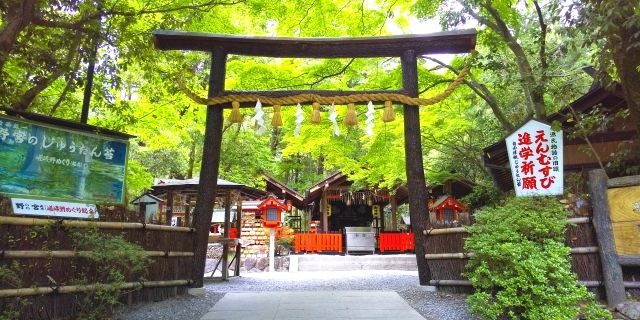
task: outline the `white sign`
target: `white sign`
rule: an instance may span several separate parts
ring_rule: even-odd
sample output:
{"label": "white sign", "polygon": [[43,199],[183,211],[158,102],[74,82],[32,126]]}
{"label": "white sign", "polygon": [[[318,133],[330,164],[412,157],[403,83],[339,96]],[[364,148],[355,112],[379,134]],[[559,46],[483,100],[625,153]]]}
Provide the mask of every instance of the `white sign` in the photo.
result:
{"label": "white sign", "polygon": [[563,138],[562,131],[552,131],[550,125],[535,120],[531,120],[506,138],[506,143],[516,196],[557,195],[563,194]]}
{"label": "white sign", "polygon": [[14,214],[59,217],[79,218],[90,219],[97,219],[99,215],[95,204],[77,203],[31,199],[27,199],[11,198],[12,205]]}

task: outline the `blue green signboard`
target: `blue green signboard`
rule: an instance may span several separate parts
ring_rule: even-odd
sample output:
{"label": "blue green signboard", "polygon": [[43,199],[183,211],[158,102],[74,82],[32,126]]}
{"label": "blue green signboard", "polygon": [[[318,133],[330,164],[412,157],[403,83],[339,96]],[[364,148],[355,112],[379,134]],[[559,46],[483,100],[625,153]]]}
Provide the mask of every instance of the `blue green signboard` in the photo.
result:
{"label": "blue green signboard", "polygon": [[128,144],[126,140],[115,139],[93,134],[84,133],[52,127],[6,116],[0,116],[0,193],[38,198],[87,202],[101,202],[122,203],[123,197],[124,183]]}

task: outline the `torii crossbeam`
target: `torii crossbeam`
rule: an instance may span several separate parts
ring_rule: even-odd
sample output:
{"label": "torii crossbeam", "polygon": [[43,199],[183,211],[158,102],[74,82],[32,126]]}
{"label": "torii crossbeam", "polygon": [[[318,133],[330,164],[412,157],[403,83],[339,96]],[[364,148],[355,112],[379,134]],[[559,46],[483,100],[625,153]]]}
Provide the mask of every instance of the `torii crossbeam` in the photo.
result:
{"label": "torii crossbeam", "polygon": [[[296,38],[252,37],[160,30],[153,32],[155,47],[161,50],[187,50],[211,52],[211,65],[208,96],[210,98],[239,93],[224,91],[224,85],[227,56],[231,54],[253,56],[303,58],[347,58],[400,57],[402,68],[402,89],[392,91],[260,91],[260,95],[276,97],[295,95],[304,92],[311,92],[323,96],[335,96],[365,93],[397,93],[418,98],[417,57],[430,54],[465,53],[474,49],[476,41],[476,30],[459,30],[420,35],[409,35],[380,37],[338,38]],[[192,271],[193,287],[202,287],[208,238],[208,226],[211,220],[217,185],[223,124],[223,109],[230,106],[230,102],[220,105],[208,105],[200,180],[200,184],[193,222],[197,229],[194,241],[195,258]],[[427,192],[424,173],[420,131],[419,107],[404,104],[404,124],[406,169],[412,230],[415,236],[416,256],[421,285],[427,285],[431,277],[425,254],[423,231],[428,228],[427,207]]]}

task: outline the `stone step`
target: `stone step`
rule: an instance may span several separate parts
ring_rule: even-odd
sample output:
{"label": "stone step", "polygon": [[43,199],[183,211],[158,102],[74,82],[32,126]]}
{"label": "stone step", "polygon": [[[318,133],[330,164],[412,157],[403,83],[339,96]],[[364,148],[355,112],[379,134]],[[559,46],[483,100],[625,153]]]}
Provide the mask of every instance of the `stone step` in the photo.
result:
{"label": "stone step", "polygon": [[343,271],[366,270],[396,270],[417,271],[417,262],[414,254],[382,255],[350,255],[346,256],[314,254],[300,254],[295,256],[297,259],[298,271]]}

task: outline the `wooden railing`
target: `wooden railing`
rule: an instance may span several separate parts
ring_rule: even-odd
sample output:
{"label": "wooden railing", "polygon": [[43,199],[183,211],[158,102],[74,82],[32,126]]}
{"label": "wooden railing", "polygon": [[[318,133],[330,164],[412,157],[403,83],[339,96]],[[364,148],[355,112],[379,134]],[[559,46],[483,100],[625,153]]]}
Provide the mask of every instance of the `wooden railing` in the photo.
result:
{"label": "wooden railing", "polygon": [[342,253],[343,246],[342,235],[341,233],[295,233],[294,246],[295,253],[306,252],[335,252]]}
{"label": "wooden railing", "polygon": [[390,232],[386,233],[380,232],[378,240],[378,247],[380,252],[382,253],[386,251],[393,251],[406,252],[415,250],[414,239],[414,233],[398,232]]}

